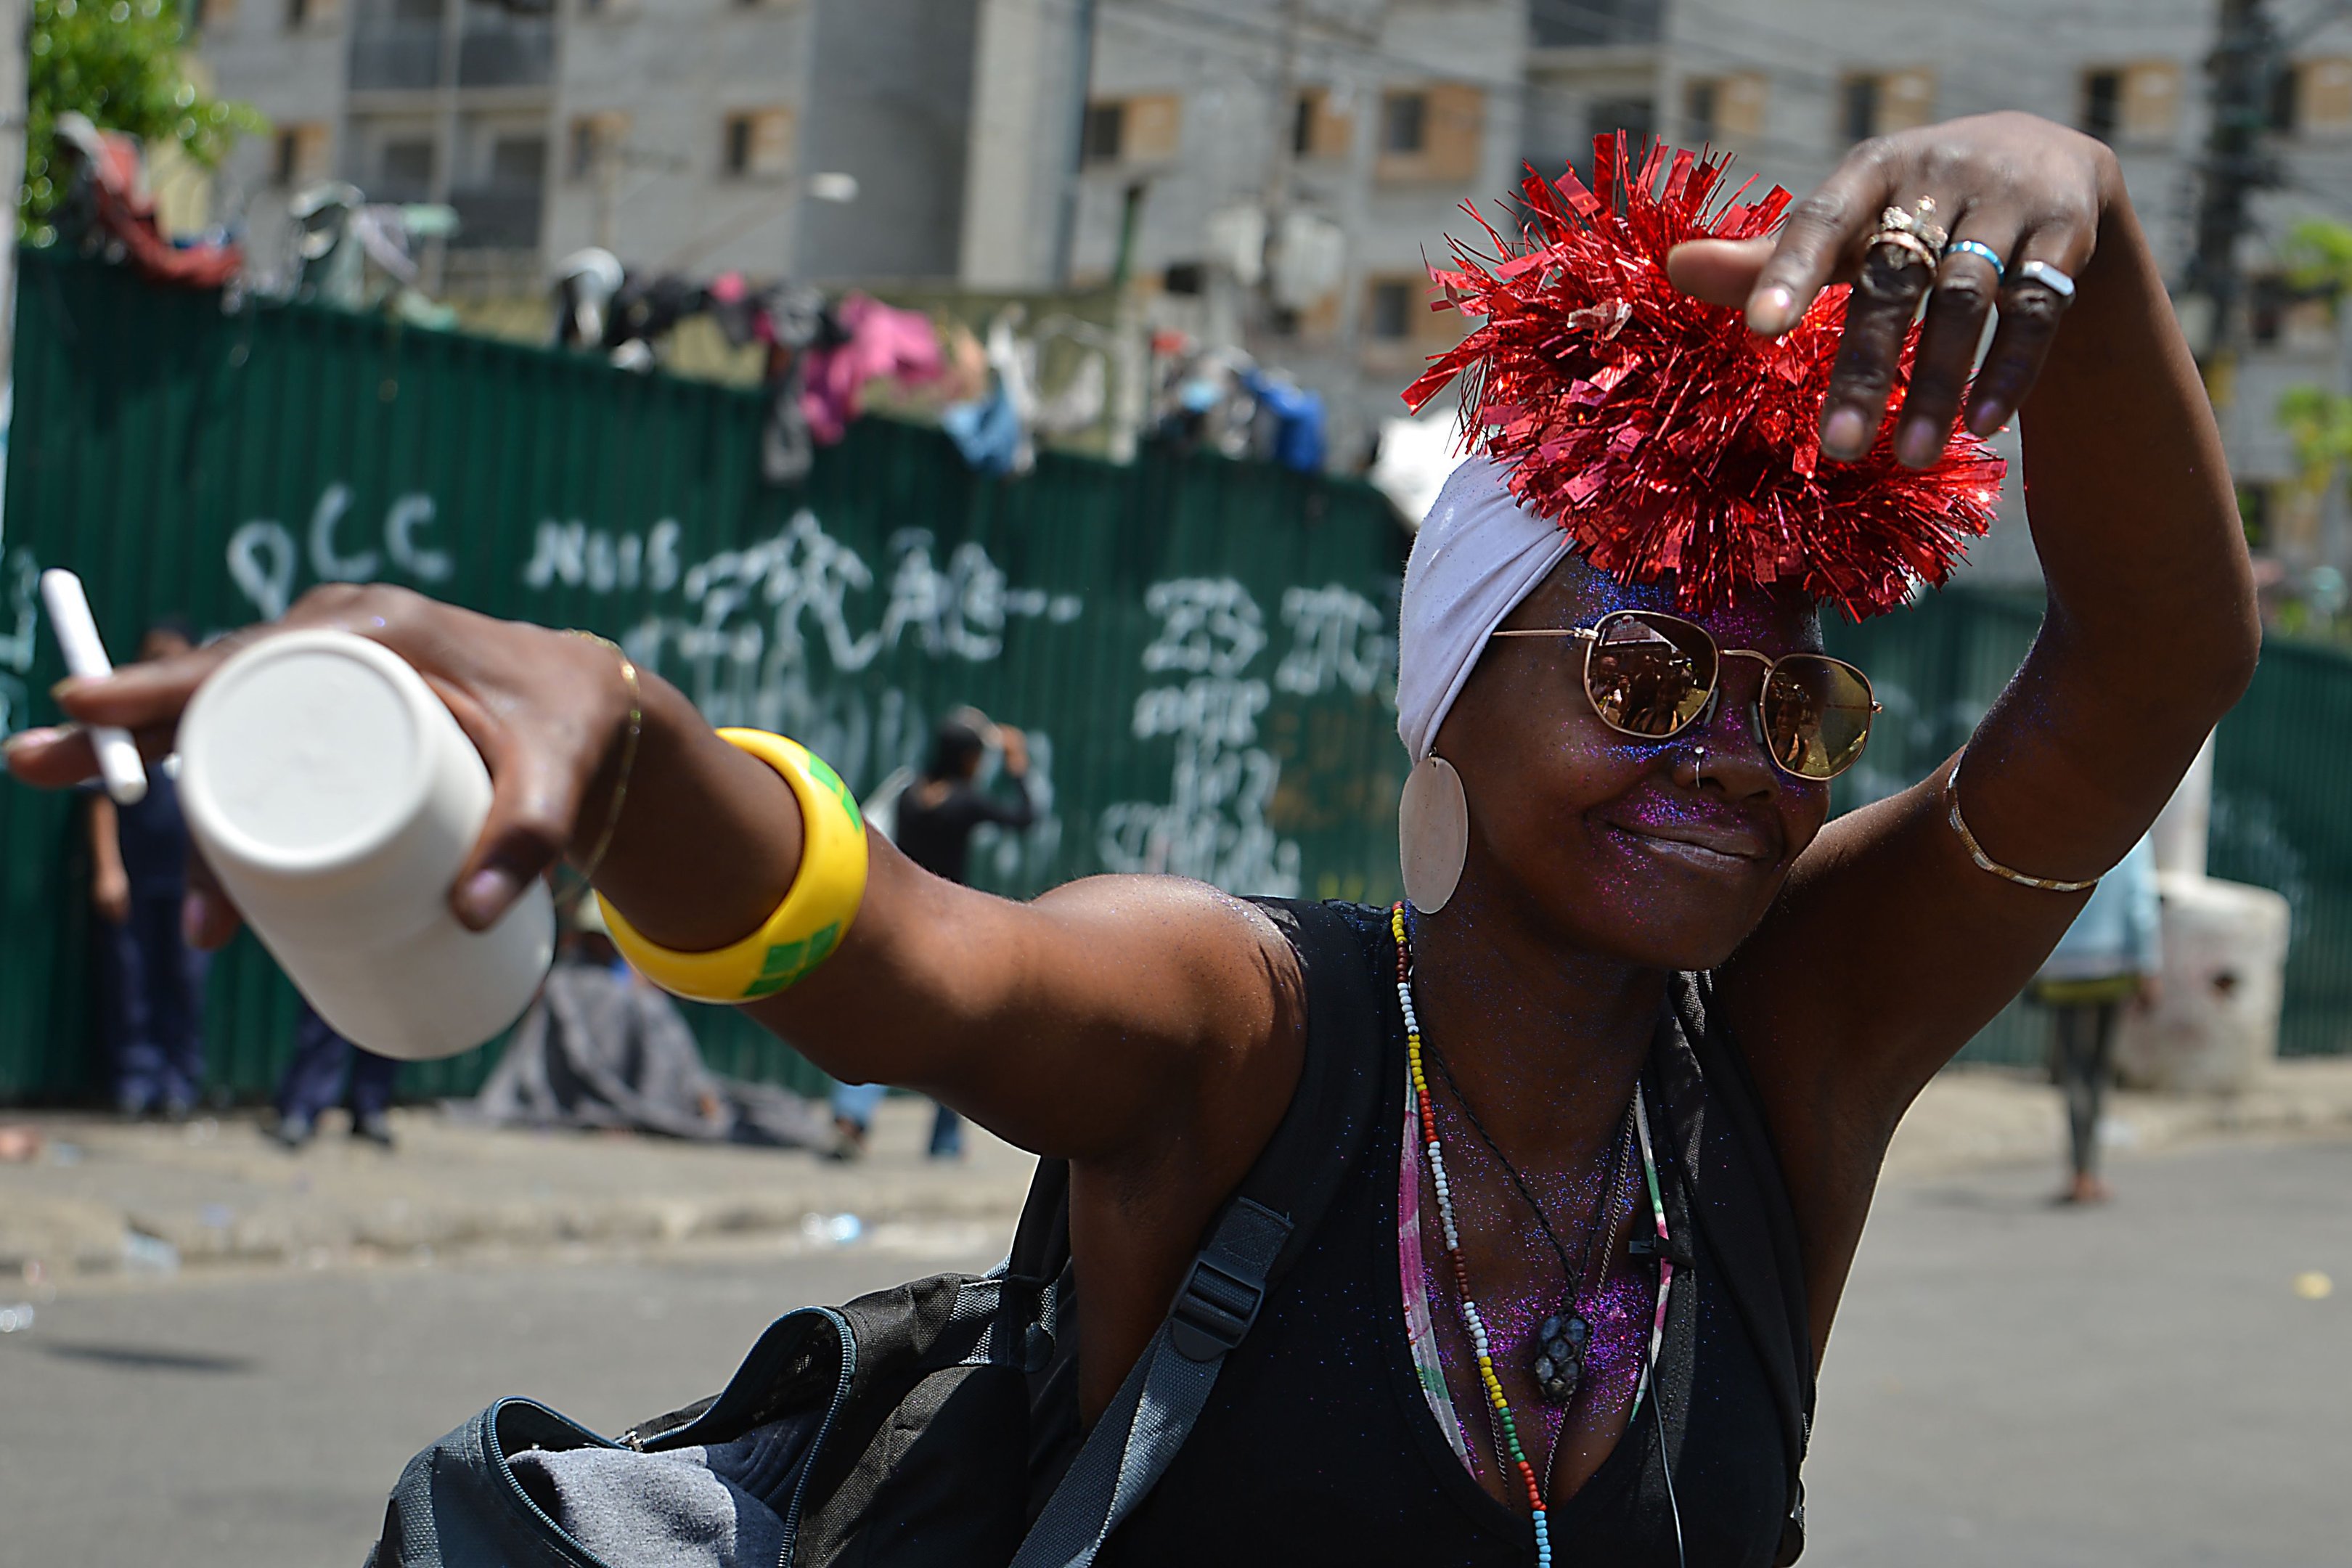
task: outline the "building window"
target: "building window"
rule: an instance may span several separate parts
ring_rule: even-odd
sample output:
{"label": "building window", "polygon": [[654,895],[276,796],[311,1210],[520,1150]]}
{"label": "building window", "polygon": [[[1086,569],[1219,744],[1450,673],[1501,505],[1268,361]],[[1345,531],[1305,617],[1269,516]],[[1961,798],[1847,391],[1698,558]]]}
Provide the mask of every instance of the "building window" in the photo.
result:
{"label": "building window", "polygon": [[2298,61],[2280,73],[2278,95],[2284,100],[2274,106],[2273,121],[2278,129],[2289,130],[2300,135],[2334,138],[2352,133],[2352,58],[2321,58]]}
{"label": "building window", "polygon": [[2084,73],[2081,128],[2087,133],[2110,144],[2116,141],[2121,129],[2125,76],[2117,69],[2099,69]]}
{"label": "building window", "polygon": [[1115,163],[1119,160],[1124,139],[1125,103],[1113,100],[1088,104],[1085,112],[1083,138],[1085,159],[1090,163]]}
{"label": "building window", "polygon": [[1353,141],[1353,116],[1334,107],[1334,97],[1327,89],[1316,88],[1299,93],[1295,107],[1292,135],[1292,153],[1300,159],[1338,159],[1347,157]]}
{"label": "building window", "polygon": [[1422,92],[1390,92],[1382,98],[1381,152],[1390,156],[1418,156],[1427,150],[1429,121],[1429,95]]}
{"label": "building window", "polygon": [[1162,161],[1175,157],[1178,151],[1181,127],[1181,98],[1172,94],[1153,94],[1090,102],[1086,110],[1083,133],[1084,158],[1087,163],[1098,164]]}
{"label": "building window", "polygon": [[1726,76],[1685,79],[1684,86],[1684,113],[1683,140],[1695,143],[1737,144],[1761,135],[1768,79],[1762,73],[1744,72]]}
{"label": "building window", "polygon": [[309,185],[329,176],[329,129],[323,124],[307,123],[280,126],[276,132],[272,170],[273,184],[289,189]]}
{"label": "building window", "polygon": [[1442,83],[1421,89],[1391,90],[1381,96],[1376,178],[1385,183],[1430,182],[1458,184],[1477,178],[1484,149],[1485,98],[1481,89],[1463,84]]}
{"label": "building window", "polygon": [[725,117],[722,142],[722,170],[727,177],[748,180],[775,180],[789,174],[793,156],[793,121],[789,110],[774,108],[739,111]]}
{"label": "building window", "polygon": [[608,111],[576,116],[571,121],[566,144],[565,176],[575,181],[600,177],[604,172],[606,158],[617,157],[631,124],[631,117],[622,112]]}
{"label": "building window", "polygon": [[1588,113],[1588,138],[1624,132],[1635,153],[1654,136],[1655,126],[1655,110],[1654,100],[1648,98],[1612,98],[1593,100]]}
{"label": "building window", "polygon": [[548,150],[546,138],[539,135],[500,136],[492,145],[489,173],[489,188],[501,193],[537,192],[544,185]]}
{"label": "building window", "polygon": [[1660,38],[1663,6],[1655,0],[1538,0],[1530,9],[1531,39],[1538,48],[1607,47],[1655,43]]}
{"label": "building window", "polygon": [[1719,135],[1719,83],[1712,79],[1692,79],[1685,83],[1685,139],[1696,142],[1711,142]]}
{"label": "building window", "polygon": [[413,202],[429,199],[435,174],[436,152],[432,139],[425,137],[408,137],[385,141],[379,155],[379,176],[374,195],[392,202]]}
{"label": "building window", "polygon": [[1416,289],[1412,281],[1402,279],[1378,279],[1370,284],[1368,334],[1373,340],[1384,342],[1402,342],[1412,336],[1412,314]]}
{"label": "building window", "polygon": [[1838,128],[1847,142],[1855,142],[1915,128],[1929,123],[1934,115],[1935,79],[1931,71],[1917,68],[1884,72],[1850,74],[1841,80],[1837,100]]}
{"label": "building window", "polygon": [[2115,145],[2161,143],[2169,141],[2177,125],[2181,74],[2179,66],[2170,61],[2154,61],[2092,68],[2083,73],[2080,126],[2088,133]]}

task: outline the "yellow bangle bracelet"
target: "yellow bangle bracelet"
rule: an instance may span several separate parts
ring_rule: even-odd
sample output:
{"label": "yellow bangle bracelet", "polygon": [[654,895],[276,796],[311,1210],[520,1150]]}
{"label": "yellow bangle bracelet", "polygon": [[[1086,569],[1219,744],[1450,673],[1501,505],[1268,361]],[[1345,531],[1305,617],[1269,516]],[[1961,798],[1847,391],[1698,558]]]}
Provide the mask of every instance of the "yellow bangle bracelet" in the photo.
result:
{"label": "yellow bangle bracelet", "polygon": [[791,739],[749,729],[720,729],[719,737],[769,763],[789,783],[799,803],[803,828],[801,865],[785,897],[757,931],[727,948],[703,952],[681,952],[656,946],[635,931],[600,892],[597,897],[616,947],[637,971],[667,992],[688,999],[731,1005],[771,995],[794,984],[835,951],[859,909],[869,868],[865,828],[856,800],[839,776],[824,762]]}

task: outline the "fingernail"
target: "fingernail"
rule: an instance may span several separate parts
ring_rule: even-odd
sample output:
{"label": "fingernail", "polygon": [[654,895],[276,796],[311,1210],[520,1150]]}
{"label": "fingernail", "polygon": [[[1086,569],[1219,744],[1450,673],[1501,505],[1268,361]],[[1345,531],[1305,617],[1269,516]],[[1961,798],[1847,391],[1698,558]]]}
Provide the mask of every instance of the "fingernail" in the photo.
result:
{"label": "fingernail", "polygon": [[209,894],[193,889],[183,900],[182,921],[184,940],[191,946],[202,946],[214,921],[214,903]]}
{"label": "fingernail", "polygon": [[1774,285],[1765,289],[1751,300],[1748,310],[1748,323],[1751,331],[1760,334],[1776,335],[1787,330],[1792,321],[1795,307],[1794,293],[1785,286]]}
{"label": "fingernail", "polygon": [[511,872],[497,868],[486,868],[475,873],[461,885],[456,900],[458,917],[475,930],[486,929],[494,922],[519,892],[520,883]]}
{"label": "fingernail", "polygon": [[64,728],[47,727],[29,728],[0,740],[0,752],[14,753],[19,750],[37,747],[54,742],[68,732]]}
{"label": "fingernail", "polygon": [[1905,423],[1898,434],[1896,455],[1901,464],[1915,468],[1927,467],[1935,458],[1940,432],[1927,420],[1915,419]]}
{"label": "fingernail", "polygon": [[1998,399],[1992,399],[1980,404],[1969,421],[1971,432],[1980,437],[1991,436],[2008,422],[2011,411],[2005,402]]}
{"label": "fingernail", "polygon": [[1849,460],[1858,458],[1866,450],[1871,431],[1868,423],[1859,411],[1852,408],[1840,408],[1832,413],[1823,427],[1822,443],[1824,449],[1836,458]]}

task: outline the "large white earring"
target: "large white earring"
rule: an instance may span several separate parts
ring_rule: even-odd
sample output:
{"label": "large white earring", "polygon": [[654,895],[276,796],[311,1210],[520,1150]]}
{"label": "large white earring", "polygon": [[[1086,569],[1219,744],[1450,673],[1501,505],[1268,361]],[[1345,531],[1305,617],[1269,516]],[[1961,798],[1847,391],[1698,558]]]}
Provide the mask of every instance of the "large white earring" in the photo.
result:
{"label": "large white earring", "polygon": [[1399,810],[1401,869],[1407,899],[1423,913],[1438,913],[1453,896],[1466,862],[1468,823],[1466,797],[1459,773],[1444,759],[1432,754],[1414,766],[1403,785]]}

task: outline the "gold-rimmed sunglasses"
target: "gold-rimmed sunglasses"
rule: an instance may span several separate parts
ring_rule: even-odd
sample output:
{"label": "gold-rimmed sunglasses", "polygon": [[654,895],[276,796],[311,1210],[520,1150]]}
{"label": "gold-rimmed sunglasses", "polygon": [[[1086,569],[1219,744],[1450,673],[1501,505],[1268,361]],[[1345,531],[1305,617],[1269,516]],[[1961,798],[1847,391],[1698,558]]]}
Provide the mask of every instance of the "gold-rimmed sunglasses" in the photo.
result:
{"label": "gold-rimmed sunglasses", "polygon": [[1873,716],[1879,710],[1868,677],[1854,666],[1821,653],[1799,652],[1774,658],[1752,649],[1722,649],[1706,628],[1682,617],[1653,611],[1623,610],[1608,613],[1591,626],[1496,631],[1496,637],[1573,638],[1586,643],[1583,686],[1596,713],[1610,728],[1640,739],[1664,741],[1682,733],[1711,711],[1717,696],[1721,662],[1729,658],[1751,658],[1765,667],[1752,715],[1758,740],[1778,766],[1793,775],[1813,780],[1832,779],[1853,764],[1864,750]]}

